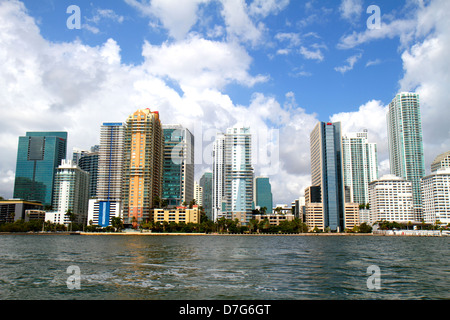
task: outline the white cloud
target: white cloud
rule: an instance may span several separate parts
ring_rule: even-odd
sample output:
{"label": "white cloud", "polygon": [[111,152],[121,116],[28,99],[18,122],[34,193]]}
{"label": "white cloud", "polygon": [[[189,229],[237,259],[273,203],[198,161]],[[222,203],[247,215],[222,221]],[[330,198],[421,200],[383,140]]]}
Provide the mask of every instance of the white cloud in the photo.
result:
{"label": "white cloud", "polygon": [[324,57],[323,54],[320,49],[312,50],[310,50],[304,46],[301,46],[299,52],[307,59],[322,61],[323,61]]}
{"label": "white cloud", "polygon": [[236,40],[255,45],[259,44],[263,36],[264,25],[260,23],[256,26],[249,16],[248,9],[245,0],[220,0],[222,4],[222,15],[225,21],[228,36],[230,41]]}
{"label": "white cloud", "polygon": [[249,9],[249,14],[255,16],[267,17],[270,14],[275,14],[281,11],[287,7],[289,3],[289,0],[255,0],[250,4]]}
{"label": "white cloud", "polygon": [[181,40],[188,34],[191,29],[198,21],[198,8],[200,4],[209,2],[211,0],[133,0],[125,0],[125,2],[139,10],[143,14],[150,17],[159,19],[163,25],[168,31],[170,36],[177,40]]}
{"label": "white cloud", "polygon": [[168,77],[176,81],[183,87],[194,87],[202,89],[211,88],[221,89],[227,84],[234,82],[248,86],[252,86],[256,83],[266,81],[267,77],[261,75],[254,77],[248,74],[252,59],[242,47],[234,43],[215,42],[194,36],[184,41],[177,42],[172,44],[166,43],[160,46],[153,46],[147,42],[144,46],[143,54],[146,59],[146,66],[149,73],[162,77]]}
{"label": "white cloud", "polygon": [[353,22],[354,22],[359,19],[363,11],[362,2],[362,0],[342,0],[339,10],[343,19]]}
{"label": "white cloud", "polygon": [[335,67],[335,71],[339,72],[343,74],[353,69],[355,64],[357,63],[362,56],[361,52],[360,54],[354,55],[346,59],[347,64],[343,66],[337,67]]}

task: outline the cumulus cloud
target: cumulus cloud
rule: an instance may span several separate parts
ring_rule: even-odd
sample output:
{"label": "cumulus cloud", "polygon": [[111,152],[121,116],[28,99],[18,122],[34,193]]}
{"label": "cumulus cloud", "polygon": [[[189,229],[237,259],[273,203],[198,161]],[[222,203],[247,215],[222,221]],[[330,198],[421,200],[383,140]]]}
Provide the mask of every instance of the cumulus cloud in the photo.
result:
{"label": "cumulus cloud", "polygon": [[161,22],[165,29],[167,29],[171,37],[177,40],[181,40],[188,34],[192,27],[198,20],[198,8],[200,4],[209,2],[209,0],[131,0],[125,0],[125,2],[137,9],[143,14],[149,17],[157,19]]}
{"label": "cumulus cloud", "polygon": [[362,0],[342,0],[339,10],[343,19],[348,20],[352,22],[360,18],[361,15],[363,11],[362,2]]}
{"label": "cumulus cloud", "polygon": [[343,74],[353,69],[354,66],[359,60],[362,56],[362,54],[361,53],[352,56],[346,59],[346,65],[338,67],[335,67],[335,71],[339,72]]}

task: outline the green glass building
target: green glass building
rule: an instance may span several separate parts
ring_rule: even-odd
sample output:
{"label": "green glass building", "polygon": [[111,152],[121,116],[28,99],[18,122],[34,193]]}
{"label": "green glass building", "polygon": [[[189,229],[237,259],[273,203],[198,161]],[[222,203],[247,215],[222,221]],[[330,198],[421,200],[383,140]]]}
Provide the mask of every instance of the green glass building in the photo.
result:
{"label": "green glass building", "polygon": [[256,207],[264,208],[265,206],[266,210],[267,215],[268,214],[272,213],[273,205],[273,198],[271,189],[271,185],[268,177],[256,177],[255,180],[255,188],[254,186],[255,193],[254,200],[255,198],[255,203]]}
{"label": "green glass building", "polygon": [[162,199],[166,201],[167,205],[171,207],[179,206],[186,202],[187,204],[194,199],[194,138],[190,131],[180,125],[163,125],[164,145],[162,195]]}
{"label": "green glass building", "polygon": [[52,206],[55,173],[62,160],[66,158],[67,146],[67,132],[27,132],[25,136],[19,138],[15,181],[13,198],[40,202],[45,206]]}
{"label": "green glass building", "polygon": [[387,115],[388,136],[391,174],[404,178],[412,182],[413,193],[413,197],[416,219],[421,221],[421,209],[422,205],[421,192],[421,180],[425,175],[423,143],[419,95],[414,93],[403,92],[396,95],[396,96],[389,105],[389,109]]}

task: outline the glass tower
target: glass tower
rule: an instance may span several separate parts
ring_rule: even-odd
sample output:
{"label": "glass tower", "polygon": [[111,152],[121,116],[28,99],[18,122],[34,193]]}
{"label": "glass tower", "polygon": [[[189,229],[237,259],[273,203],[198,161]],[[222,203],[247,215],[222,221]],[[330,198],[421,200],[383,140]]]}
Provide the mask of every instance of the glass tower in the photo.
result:
{"label": "glass tower", "polygon": [[312,186],[320,186],[321,198],[323,209],[324,228],[328,228],[332,231],[340,231],[344,230],[344,191],[342,161],[341,134],[341,123],[319,122],[313,130],[310,137],[311,153],[311,166]]}
{"label": "glass tower", "polygon": [[27,132],[25,136],[19,138],[15,181],[13,197],[25,200],[32,200],[40,202],[45,206],[52,206],[55,173],[62,160],[66,158],[67,146],[67,132]]}
{"label": "glass tower", "polygon": [[415,207],[416,220],[420,221],[421,217],[421,209],[422,205],[420,185],[421,185],[421,180],[425,175],[425,171],[423,145],[419,95],[414,93],[403,92],[396,95],[396,96],[389,105],[387,116],[388,137],[390,161],[390,168],[391,174],[404,178],[412,182],[414,207]]}
{"label": "glass tower", "polygon": [[213,189],[212,187],[213,175],[211,172],[207,172],[203,174],[203,175],[200,179],[199,184],[201,188],[202,186],[203,192],[203,208],[207,217],[211,220],[213,219],[212,212],[212,201]]}
{"label": "glass tower", "polygon": [[162,199],[167,201],[167,205],[172,207],[182,205],[185,201],[187,204],[194,199],[194,138],[190,131],[180,125],[163,125],[164,143],[163,183],[162,190]]}
{"label": "glass tower", "polygon": [[273,200],[271,188],[271,185],[268,177],[256,177],[255,180],[255,206],[262,208],[266,207],[266,213],[272,213],[273,205]]}

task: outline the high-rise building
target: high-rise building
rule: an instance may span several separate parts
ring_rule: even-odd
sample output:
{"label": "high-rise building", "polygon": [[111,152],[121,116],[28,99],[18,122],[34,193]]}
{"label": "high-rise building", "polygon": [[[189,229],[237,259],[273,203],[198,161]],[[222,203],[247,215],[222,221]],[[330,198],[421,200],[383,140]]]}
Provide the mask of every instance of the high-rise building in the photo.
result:
{"label": "high-rise building", "polygon": [[131,224],[135,227],[142,223],[151,219],[151,209],[159,205],[154,202],[160,200],[162,195],[163,155],[163,131],[159,115],[159,112],[152,112],[149,108],[138,110],[129,116],[126,123],[124,146],[123,201],[123,216],[125,224]]}
{"label": "high-rise building", "polygon": [[215,221],[220,218],[222,214],[225,210],[224,198],[225,170],[225,135],[222,133],[218,133],[215,140],[213,144],[212,153],[212,164],[213,168],[212,177],[212,220]]}
{"label": "high-rise building", "polygon": [[100,131],[100,145],[96,150],[98,149],[98,173],[96,189],[96,199],[89,200],[89,207],[88,222],[102,227],[106,227],[110,225],[113,217],[121,217],[122,211],[122,195],[124,156],[124,143],[125,123],[116,122],[107,122],[102,124]]}
{"label": "high-rise building", "polygon": [[344,185],[350,189],[350,202],[361,204],[366,204],[369,202],[368,197],[368,184],[372,181],[378,179],[377,150],[377,144],[368,142],[368,133],[366,129],[362,132],[359,132],[343,134],[342,139],[343,168],[344,178]]}
{"label": "high-rise building", "polygon": [[450,224],[450,167],[444,168],[438,169],[422,179],[421,183],[423,208],[423,218],[425,223],[434,224],[438,222],[445,224]]}
{"label": "high-rise building", "polygon": [[238,219],[242,224],[246,224],[251,218],[251,213],[254,207],[253,196],[253,173],[251,153],[251,134],[249,128],[238,127],[228,128],[226,134],[219,133],[213,145],[212,157],[213,161],[213,219],[216,220],[222,217],[229,219]]}
{"label": "high-rise building", "polygon": [[212,183],[213,179],[212,178],[213,174],[210,172],[205,172],[200,179],[199,184],[202,189],[203,193],[203,199],[202,203],[203,209],[205,213],[209,220],[213,220],[212,213],[212,198],[213,194]]}
{"label": "high-rise building", "polygon": [[437,156],[434,160],[431,165],[431,171],[434,172],[440,169],[450,168],[450,151],[448,151],[444,153]]}
{"label": "high-rise building", "polygon": [[162,199],[166,201],[169,207],[181,206],[185,201],[188,205],[194,198],[194,138],[190,131],[180,125],[163,125],[164,143],[163,183],[162,188]]}
{"label": "high-rise building", "polygon": [[98,146],[94,146],[89,150],[83,150],[76,148],[73,149],[73,163],[79,166],[83,170],[89,173],[89,198],[96,198],[97,191],[98,171],[98,159],[99,157]]}
{"label": "high-rise building", "polygon": [[404,178],[412,182],[415,215],[417,220],[421,220],[421,209],[422,205],[420,181],[425,175],[424,155],[419,95],[414,93],[403,92],[396,95],[396,96],[389,105],[387,116],[388,137],[390,161],[390,168],[391,174]]}
{"label": "high-rise building", "polygon": [[385,175],[379,179],[371,182],[369,185],[369,190],[370,210],[371,220],[375,222],[378,221],[401,222],[405,223],[410,222],[415,222],[413,204],[413,195],[412,182],[400,177],[393,175]]}
{"label": "high-rise building", "polygon": [[255,206],[261,209],[266,207],[266,213],[268,214],[272,213],[273,203],[273,198],[271,189],[271,185],[268,177],[256,177],[254,184],[254,196]]}
{"label": "high-rise building", "polygon": [[89,183],[89,173],[82,170],[70,160],[62,160],[61,164],[58,168],[55,175],[53,209],[56,212],[62,215],[66,214],[69,209],[76,216],[76,222],[80,224],[87,224]]}
{"label": "high-rise building", "polygon": [[45,206],[52,206],[54,185],[54,178],[57,167],[60,165],[62,160],[66,158],[67,146],[67,132],[29,132],[24,136],[19,138],[15,181],[13,198],[40,202]]}
{"label": "high-rise building", "polygon": [[341,131],[341,126],[339,122],[335,123],[328,122],[319,122],[312,131],[310,136],[311,158],[311,168],[312,186],[320,187],[320,196],[322,205],[323,221],[323,228],[333,231],[344,231],[345,200],[342,164]]}
{"label": "high-rise building", "polygon": [[250,128],[242,127],[236,127],[232,128],[228,128],[225,137],[225,173],[224,190],[225,210],[226,219],[238,219],[242,224],[246,224],[250,221],[252,212],[254,208],[253,193],[253,172],[252,161],[251,138]]}
{"label": "high-rise building", "polygon": [[203,189],[196,181],[194,184],[194,198],[198,206],[202,206],[203,208]]}

